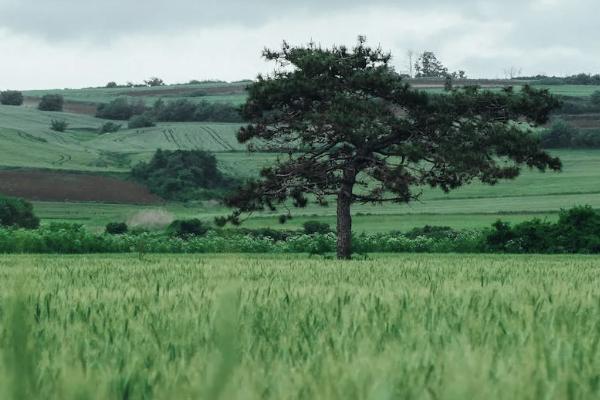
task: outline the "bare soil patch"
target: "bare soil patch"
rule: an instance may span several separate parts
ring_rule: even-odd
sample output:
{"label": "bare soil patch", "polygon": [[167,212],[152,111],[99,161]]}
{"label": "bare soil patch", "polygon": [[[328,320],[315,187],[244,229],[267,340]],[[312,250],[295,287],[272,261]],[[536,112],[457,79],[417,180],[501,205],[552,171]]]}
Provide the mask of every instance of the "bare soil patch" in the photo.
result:
{"label": "bare soil patch", "polygon": [[100,175],[59,172],[43,171],[7,171],[0,171],[0,194],[38,201],[93,202],[139,204],[159,204],[164,202],[161,198],[153,194],[144,186],[137,183]]}

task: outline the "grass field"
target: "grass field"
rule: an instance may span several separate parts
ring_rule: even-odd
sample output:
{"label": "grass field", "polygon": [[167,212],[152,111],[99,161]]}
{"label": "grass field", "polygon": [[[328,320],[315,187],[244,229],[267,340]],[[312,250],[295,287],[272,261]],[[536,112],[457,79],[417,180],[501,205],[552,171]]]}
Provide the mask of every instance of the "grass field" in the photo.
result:
{"label": "grass field", "polygon": [[[594,150],[571,151],[562,150],[554,152],[564,161],[564,172],[540,174],[536,171],[527,171],[515,181],[504,182],[492,187],[480,184],[474,184],[446,195],[439,191],[425,190],[422,201],[404,205],[355,205],[353,209],[355,216],[355,231],[382,232],[393,230],[405,230],[424,225],[446,225],[458,228],[477,228],[489,225],[499,218],[514,222],[521,221],[535,217],[554,219],[560,209],[586,204],[600,209],[600,188],[597,184],[600,180],[600,151]],[[44,223],[63,221],[82,223],[94,229],[101,229],[107,222],[124,221],[137,212],[149,208],[128,205],[51,203],[35,203],[36,213],[42,217]],[[317,220],[335,225],[335,207],[324,207],[310,206],[305,209],[293,210],[295,218],[285,225],[277,224],[278,216],[282,212],[257,214],[246,222],[246,227],[298,228],[306,220]],[[271,159],[272,155],[239,153],[219,153],[219,158],[223,167],[233,174],[243,171],[250,174]],[[169,204],[164,207],[176,217],[181,218],[197,217],[209,221],[215,216],[224,214],[229,211],[214,203],[186,206],[179,204]]]}
{"label": "grass field", "polygon": [[438,256],[426,255],[377,256],[369,261],[336,262],[300,257],[250,256],[150,256],[143,262],[132,256],[0,256],[0,397],[6,399],[257,399],[591,399],[600,397],[600,336],[599,257],[582,256]]}
{"label": "grass field", "polygon": [[[234,137],[239,125],[212,123],[164,123],[152,128],[137,130],[122,130],[114,134],[97,135],[98,128],[105,121],[79,114],[41,112],[33,108],[0,106],[0,168],[29,168],[93,172],[116,175],[124,174],[139,161],[148,160],[157,148],[168,149],[202,149],[216,153],[222,170],[231,175],[247,177],[256,175],[259,168],[273,160],[273,154],[247,153]],[[468,228],[487,226],[500,217],[510,221],[519,221],[536,216],[553,219],[560,209],[586,203],[600,209],[600,150],[561,150],[553,152],[562,158],[565,165],[563,174],[527,172],[517,180],[492,187],[475,184],[456,191],[448,195],[425,188],[421,202],[408,205],[378,206],[358,205],[353,209],[357,215],[354,226],[357,231],[381,232],[396,229],[404,230],[428,224]],[[156,88],[77,89],[60,91],[68,100],[90,103],[103,102],[124,95],[150,102],[160,97],[173,98],[188,96],[200,90],[206,91],[207,95],[190,99],[222,98],[229,102],[237,102],[226,96],[241,97],[239,84],[208,83],[199,85],[179,85]],[[126,220],[141,208],[121,205],[36,203],[36,210],[46,223],[54,221],[66,221],[83,223],[94,229],[100,229],[109,221]],[[247,223],[248,227],[267,227],[296,228],[307,220],[319,220],[333,225],[335,209],[312,207],[296,212],[297,217],[286,226],[280,226],[277,222],[278,213],[255,215]],[[177,217],[198,217],[209,220],[228,211],[213,203],[189,207],[171,203],[165,207]],[[554,85],[547,87],[554,93],[573,96],[588,96],[599,87],[589,86]],[[52,118],[66,119],[70,125],[66,133],[58,133],[50,130],[49,125]],[[25,95],[36,97],[55,91],[31,91]]]}
{"label": "grass field", "polygon": [[[19,167],[111,172],[118,171],[128,171],[132,165],[141,160],[148,160],[157,148],[172,150],[177,149],[199,149],[220,152],[227,152],[244,149],[234,137],[240,125],[220,123],[162,123],[152,128],[128,130],[126,121],[114,121],[125,126],[117,133],[99,135],[98,130],[105,121],[88,116],[76,114],[49,112],[42,112],[34,109],[22,107],[0,106],[0,167],[9,168]],[[61,133],[52,131],[49,127],[51,119],[65,119],[69,124],[68,131]]]}

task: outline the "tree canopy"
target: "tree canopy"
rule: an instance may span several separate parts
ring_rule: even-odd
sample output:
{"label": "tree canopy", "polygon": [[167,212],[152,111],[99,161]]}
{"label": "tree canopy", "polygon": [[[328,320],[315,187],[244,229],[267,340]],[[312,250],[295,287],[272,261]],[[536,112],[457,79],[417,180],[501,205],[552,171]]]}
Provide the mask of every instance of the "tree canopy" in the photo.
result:
{"label": "tree canopy", "polygon": [[423,187],[430,186],[447,192],[476,180],[489,184],[517,177],[522,166],[543,170],[561,168],[561,161],[545,153],[531,127],[546,122],[550,112],[560,104],[548,91],[525,87],[519,91],[507,88],[499,92],[483,91],[476,87],[454,89],[444,94],[429,94],[411,88],[390,65],[391,54],[367,46],[362,36],[353,50],[343,46],[326,49],[314,44],[296,47],[286,44],[278,51],[264,50],[264,58],[279,65],[272,75],[259,77],[248,89],[248,98],[242,112],[248,124],[238,132],[238,140],[254,149],[262,148],[282,154],[275,164],[263,168],[260,179],[246,183],[227,203],[236,209],[229,219],[236,224],[243,213],[266,209],[274,210],[291,199],[293,206],[304,207],[310,200],[325,206],[332,198],[337,200],[338,258],[351,257],[351,204],[355,202],[368,203],[394,202],[405,203],[418,198]]}

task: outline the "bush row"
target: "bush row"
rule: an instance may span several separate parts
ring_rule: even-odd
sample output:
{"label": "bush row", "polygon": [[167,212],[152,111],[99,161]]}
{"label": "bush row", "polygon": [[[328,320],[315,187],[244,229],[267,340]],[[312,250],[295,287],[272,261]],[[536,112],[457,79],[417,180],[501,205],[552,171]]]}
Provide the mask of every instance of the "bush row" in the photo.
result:
{"label": "bush row", "polygon": [[543,131],[541,135],[541,143],[544,148],[600,148],[600,129],[579,129],[562,120],[556,120],[551,126],[551,127]]}
{"label": "bush row", "polygon": [[[220,230],[210,230],[197,220],[174,222],[166,233],[94,234],[77,225],[54,224],[35,230],[14,229],[6,228],[0,230],[0,253],[59,253],[63,254],[92,253],[119,253],[128,252],[151,253],[224,253],[228,252],[267,253],[298,253],[325,254],[335,251],[336,237],[334,232],[306,234],[312,227],[306,227],[304,232],[282,232],[266,229],[254,231]],[[355,235],[353,239],[354,252],[359,253],[385,252],[474,253],[600,253],[600,214],[588,206],[562,211],[556,223],[536,219],[511,226],[501,221],[496,222],[491,229],[466,231],[458,231],[444,227],[427,227],[413,230],[407,233],[365,234]],[[126,232],[126,226],[108,225],[106,230],[113,233]]]}
{"label": "bush row", "polygon": [[[211,103],[206,101],[194,102],[184,99],[177,100],[166,102],[161,99],[157,100],[152,107],[146,107],[142,100],[131,101],[126,98],[118,98],[108,103],[100,104],[97,109],[96,117],[100,118],[116,120],[131,120],[143,116],[145,120],[149,120],[161,122],[242,122],[241,117],[237,108],[233,105],[222,103]],[[136,126],[129,126],[133,129]]]}

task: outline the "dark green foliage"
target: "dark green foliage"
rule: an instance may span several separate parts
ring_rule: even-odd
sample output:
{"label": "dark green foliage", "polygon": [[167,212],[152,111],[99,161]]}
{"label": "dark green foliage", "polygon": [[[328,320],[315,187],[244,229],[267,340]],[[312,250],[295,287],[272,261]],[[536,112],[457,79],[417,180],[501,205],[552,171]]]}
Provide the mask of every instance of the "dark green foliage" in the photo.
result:
{"label": "dark green foliage", "polygon": [[128,120],[133,116],[142,114],[147,110],[142,100],[135,101],[131,101],[126,98],[118,98],[110,102],[98,105],[96,115],[97,118],[111,119],[116,120]]}
{"label": "dark green foliage", "polygon": [[172,236],[183,238],[194,236],[203,236],[209,231],[209,227],[205,223],[198,219],[190,219],[188,220],[176,220],[171,223],[167,229],[167,233]]}
{"label": "dark green foliage", "polygon": [[184,201],[198,199],[221,197],[223,193],[234,185],[235,181],[223,175],[218,168],[217,160],[214,155],[205,151],[197,150],[183,151],[185,150],[165,151],[158,149],[149,163],[140,163],[132,169],[132,176],[149,187],[151,191],[166,199]]}
{"label": "dark green foliage", "polygon": [[18,91],[7,90],[0,92],[0,104],[5,105],[19,106],[23,104],[24,98],[22,92]]}
{"label": "dark green foliage", "polygon": [[142,128],[153,127],[156,125],[154,119],[150,113],[145,113],[140,115],[136,115],[131,118],[128,123],[128,129],[137,129]]}
{"label": "dark green foliage", "polygon": [[217,122],[241,122],[242,119],[238,108],[229,104],[223,103],[210,103],[206,101],[195,103],[185,99],[181,99],[169,102],[165,102],[159,99],[154,105],[152,111],[154,117],[157,121],[166,122],[204,122],[208,121]]}
{"label": "dark green foliage", "polygon": [[146,86],[153,87],[164,86],[165,84],[163,80],[157,77],[153,77],[149,79],[144,81],[144,82]]}
{"label": "dark green foliage", "polygon": [[39,219],[34,214],[32,204],[22,199],[4,197],[0,197],[0,226],[9,227],[15,227],[29,229],[36,229],[39,225]]}
{"label": "dark green foliage", "polygon": [[117,88],[118,86],[116,82],[112,81],[110,82],[108,82],[105,87],[108,88]]}
{"label": "dark green foliage", "polygon": [[536,219],[517,224],[513,227],[507,223],[499,221],[494,224],[492,229],[486,235],[487,248],[492,251],[523,253],[600,253],[600,213],[587,206],[581,206],[561,211],[558,222],[552,223]]}
{"label": "dark green foliage", "polygon": [[563,120],[556,120],[549,129],[544,130],[541,137],[541,143],[544,148],[566,148],[571,147],[573,137],[577,135],[578,130]]}
{"label": "dark green foliage", "polygon": [[111,122],[107,122],[101,126],[99,130],[100,134],[109,133],[113,133],[118,131],[121,129],[122,125]]}
{"label": "dark green foliage", "polygon": [[332,232],[331,228],[330,228],[329,224],[318,222],[320,221],[308,221],[303,224],[303,227],[304,233],[309,234],[324,234]]}
{"label": "dark green foliage", "polygon": [[128,232],[128,227],[126,223],[111,222],[113,223],[107,223],[105,230],[106,233],[115,235],[119,235],[124,234]]}
{"label": "dark green foliage", "polygon": [[42,111],[63,111],[64,99],[62,95],[54,94],[47,94],[42,97],[38,105],[38,109]]}
{"label": "dark green foliage", "polygon": [[571,125],[567,122],[563,120],[556,120],[549,129],[544,130],[541,135],[541,143],[544,148],[600,148],[600,129],[579,129]]}
{"label": "dark green foliage", "polygon": [[416,78],[443,78],[448,76],[448,70],[437,58],[433,52],[425,51],[427,52],[422,53],[418,59],[415,64]]}
{"label": "dark green foliage", "polygon": [[416,239],[418,237],[423,237],[436,239],[449,238],[456,237],[459,232],[455,230],[450,227],[444,226],[431,226],[427,225],[421,228],[415,228],[405,234],[405,236],[412,239]]}
{"label": "dark green foliage", "polygon": [[567,252],[575,253],[576,252],[583,252],[596,253],[600,252],[600,213],[588,206],[581,206],[566,210],[561,211],[558,222],[556,225],[556,242]]}
{"label": "dark green foliage", "polygon": [[[240,130],[238,138],[241,143],[250,143],[252,147],[289,155],[262,170],[260,180],[248,183],[227,201],[235,209],[229,220],[235,221],[242,213],[273,208],[289,200],[297,207],[305,207],[310,197],[323,206],[334,196],[337,200],[338,258],[349,258],[351,251],[351,207],[353,203],[408,202],[414,200],[421,191],[419,187],[428,186],[448,192],[476,180],[492,185],[503,179],[515,179],[523,167],[559,170],[562,162],[541,150],[539,139],[532,128],[548,121],[550,114],[561,102],[546,90],[537,90],[525,85],[519,92],[509,88],[499,92],[481,90],[476,87],[456,88],[443,94],[430,94],[411,88],[390,65],[391,55],[367,46],[363,37],[355,48],[337,47],[325,49],[312,43],[305,47],[292,47],[286,44],[278,51],[264,51],[265,59],[290,67],[276,70],[272,76],[261,77],[248,87],[248,98],[242,112],[249,124]],[[441,65],[437,70],[448,72]]]}
{"label": "dark green foliage", "polygon": [[600,113],[600,104],[594,104],[591,100],[584,97],[563,97],[561,106],[556,112],[556,114],[581,114],[596,113]]}
{"label": "dark green foliage", "polygon": [[595,91],[591,96],[590,100],[592,104],[600,106],[600,91]]}
{"label": "dark green foliage", "polygon": [[51,119],[50,129],[57,132],[65,132],[69,125],[67,121],[63,119]]}

